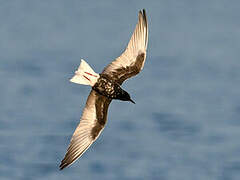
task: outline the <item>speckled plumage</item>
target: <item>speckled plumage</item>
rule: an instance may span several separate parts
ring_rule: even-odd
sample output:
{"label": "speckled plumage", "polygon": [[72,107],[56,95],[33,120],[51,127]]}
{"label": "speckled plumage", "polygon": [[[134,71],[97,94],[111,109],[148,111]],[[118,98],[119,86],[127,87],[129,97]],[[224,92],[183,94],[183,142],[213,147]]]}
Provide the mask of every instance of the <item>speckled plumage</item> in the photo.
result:
{"label": "speckled plumage", "polygon": [[105,74],[100,74],[100,78],[98,80],[92,88],[94,90],[98,93],[102,95],[111,99],[118,99],[118,95],[123,91],[119,84],[116,82],[109,76]]}

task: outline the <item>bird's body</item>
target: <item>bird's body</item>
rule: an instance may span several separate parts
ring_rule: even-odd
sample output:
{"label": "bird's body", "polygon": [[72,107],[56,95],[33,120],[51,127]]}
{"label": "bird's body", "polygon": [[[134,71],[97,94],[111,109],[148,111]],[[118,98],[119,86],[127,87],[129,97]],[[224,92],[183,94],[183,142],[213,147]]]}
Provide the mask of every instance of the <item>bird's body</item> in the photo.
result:
{"label": "bird's body", "polygon": [[113,99],[117,99],[118,92],[122,90],[121,89],[120,85],[115,82],[108,76],[104,74],[100,74],[100,78],[98,80],[94,85],[92,88],[94,90],[100,94],[106,97]]}
{"label": "bird's body", "polygon": [[134,103],[129,94],[121,88],[121,84],[127,79],[137,74],[141,71],[143,67],[145,62],[148,39],[148,28],[146,15],[145,10],[139,12],[139,16],[138,23],[126,49],[123,54],[107,66],[106,66],[101,74],[95,73],[89,65],[83,60],[82,61],[78,69],[73,77],[70,81],[76,83],[80,84],[89,85],[93,87],[89,95],[84,109],[82,115],[80,122],[73,135],[69,146],[66,154],[60,165],[60,169],[64,168],[71,164],[81,156],[88,148],[98,137],[105,126],[107,119],[107,113],[109,105],[113,99],[118,99],[124,101],[129,101]]}

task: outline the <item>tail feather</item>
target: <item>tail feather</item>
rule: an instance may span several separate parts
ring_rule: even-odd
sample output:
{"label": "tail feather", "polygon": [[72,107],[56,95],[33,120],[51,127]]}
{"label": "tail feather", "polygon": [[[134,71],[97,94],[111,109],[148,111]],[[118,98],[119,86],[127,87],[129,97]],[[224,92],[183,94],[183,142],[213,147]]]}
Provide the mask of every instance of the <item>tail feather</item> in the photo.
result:
{"label": "tail feather", "polygon": [[91,67],[82,59],[81,60],[80,66],[79,66],[77,71],[75,71],[75,75],[70,79],[71,82],[79,84],[94,86],[94,85],[97,81],[99,77],[99,74],[95,73]]}

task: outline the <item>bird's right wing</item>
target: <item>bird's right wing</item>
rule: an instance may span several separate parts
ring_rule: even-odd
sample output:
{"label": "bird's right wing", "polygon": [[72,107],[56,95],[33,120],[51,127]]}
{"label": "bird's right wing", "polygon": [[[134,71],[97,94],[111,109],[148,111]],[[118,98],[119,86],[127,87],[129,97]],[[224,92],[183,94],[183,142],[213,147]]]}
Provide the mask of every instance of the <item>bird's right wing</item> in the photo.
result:
{"label": "bird's right wing", "polygon": [[102,73],[102,74],[106,74],[108,75],[118,83],[121,84],[127,79],[139,73],[142,69],[144,65],[146,57],[146,53],[148,41],[148,26],[146,14],[145,10],[144,9],[141,11],[139,11],[138,22],[130,40],[125,51],[115,60],[105,67]]}
{"label": "bird's right wing", "polygon": [[100,95],[93,90],[92,90],[87,100],[80,122],[73,135],[71,139],[71,141],[66,154],[63,160],[61,161],[60,170],[68,166],[78,159],[89,147],[98,137],[103,129],[107,120],[107,115],[108,107],[111,101],[111,100],[101,95]]}

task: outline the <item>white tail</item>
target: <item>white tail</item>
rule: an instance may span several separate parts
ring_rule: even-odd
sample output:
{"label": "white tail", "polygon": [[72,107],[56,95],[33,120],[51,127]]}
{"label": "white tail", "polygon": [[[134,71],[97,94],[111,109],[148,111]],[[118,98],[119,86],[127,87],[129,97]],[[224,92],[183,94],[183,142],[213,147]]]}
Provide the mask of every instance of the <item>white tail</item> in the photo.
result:
{"label": "white tail", "polygon": [[94,85],[97,81],[100,76],[98,75],[100,74],[95,73],[91,67],[82,59],[81,60],[80,66],[79,66],[77,71],[75,71],[75,75],[70,79],[71,82],[79,84],[94,86]]}

